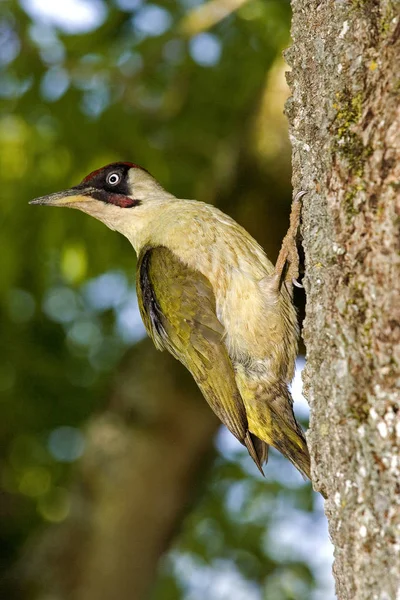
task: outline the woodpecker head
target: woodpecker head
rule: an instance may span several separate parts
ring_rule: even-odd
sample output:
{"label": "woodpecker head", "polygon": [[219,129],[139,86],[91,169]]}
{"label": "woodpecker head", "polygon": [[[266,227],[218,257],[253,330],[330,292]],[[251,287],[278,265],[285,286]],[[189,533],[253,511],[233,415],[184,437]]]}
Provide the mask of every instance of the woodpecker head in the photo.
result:
{"label": "woodpecker head", "polygon": [[135,164],[127,162],[119,162],[110,164],[89,174],[81,183],[67,190],[50,194],[33,200],[29,203],[75,208],[87,213],[102,221],[113,230],[117,230],[126,235],[132,221],[141,214],[147,205],[175,198],[164,190],[158,183],[146,170]]}

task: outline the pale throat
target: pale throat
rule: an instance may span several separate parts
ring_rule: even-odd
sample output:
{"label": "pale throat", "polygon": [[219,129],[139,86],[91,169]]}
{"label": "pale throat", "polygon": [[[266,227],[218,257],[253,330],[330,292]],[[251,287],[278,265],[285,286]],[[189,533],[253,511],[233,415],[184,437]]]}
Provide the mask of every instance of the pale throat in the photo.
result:
{"label": "pale throat", "polygon": [[118,219],[118,223],[115,228],[129,240],[138,255],[142,248],[147,245],[152,246],[162,245],[165,241],[162,232],[164,228],[164,218],[165,214],[168,210],[170,200],[162,199],[158,200],[147,200],[142,204],[131,209],[127,209],[129,213],[122,212]]}

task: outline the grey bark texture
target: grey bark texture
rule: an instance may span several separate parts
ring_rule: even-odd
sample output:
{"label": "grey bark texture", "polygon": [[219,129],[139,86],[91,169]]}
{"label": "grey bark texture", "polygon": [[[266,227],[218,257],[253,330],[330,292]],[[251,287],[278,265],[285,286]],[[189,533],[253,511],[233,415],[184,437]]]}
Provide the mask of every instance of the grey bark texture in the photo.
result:
{"label": "grey bark texture", "polygon": [[305,284],[307,303],[304,337],[307,350],[307,364],[304,380],[311,411],[309,438],[314,486],[327,494],[326,511],[335,552],[334,572],[339,600],[398,600],[400,596],[400,520],[399,304],[398,215],[400,187],[400,7],[398,2],[387,0],[292,0],[293,15],[292,32],[293,45],[285,54],[292,71],[288,76],[292,94],[287,106],[293,152],[293,182],[295,190],[303,189],[309,192],[304,199],[302,230],[306,264]]}

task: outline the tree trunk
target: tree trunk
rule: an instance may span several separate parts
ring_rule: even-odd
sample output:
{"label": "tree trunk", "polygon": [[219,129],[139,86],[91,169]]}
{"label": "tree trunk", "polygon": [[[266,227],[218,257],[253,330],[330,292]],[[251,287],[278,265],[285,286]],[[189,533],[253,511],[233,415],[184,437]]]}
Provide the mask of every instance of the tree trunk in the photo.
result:
{"label": "tree trunk", "polygon": [[339,600],[394,600],[400,597],[400,531],[399,390],[396,386],[399,376],[399,319],[398,218],[397,213],[400,184],[400,90],[399,67],[400,8],[398,3],[386,0],[292,0],[293,14],[292,32],[293,44],[286,57],[292,69],[289,80],[293,94],[287,105],[293,151],[294,188],[307,190],[303,213],[303,232],[306,266],[305,284],[307,304],[304,338],[307,350],[307,364],[304,380],[311,411],[311,424],[308,439],[312,457],[314,486],[327,493],[326,512],[335,549],[334,571]]}

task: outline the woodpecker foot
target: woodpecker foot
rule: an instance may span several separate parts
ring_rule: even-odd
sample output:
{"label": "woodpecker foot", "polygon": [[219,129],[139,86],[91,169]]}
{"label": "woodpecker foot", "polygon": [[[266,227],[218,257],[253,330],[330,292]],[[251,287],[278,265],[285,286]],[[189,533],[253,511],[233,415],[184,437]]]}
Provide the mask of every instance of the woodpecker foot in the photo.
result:
{"label": "woodpecker foot", "polygon": [[296,240],[300,222],[302,204],[301,199],[307,192],[305,191],[299,191],[293,200],[290,217],[290,223],[288,231],[282,243],[281,249],[275,267],[275,272],[273,276],[275,289],[279,291],[283,282],[289,282],[297,287],[304,287],[296,281],[299,274],[299,260]]}

